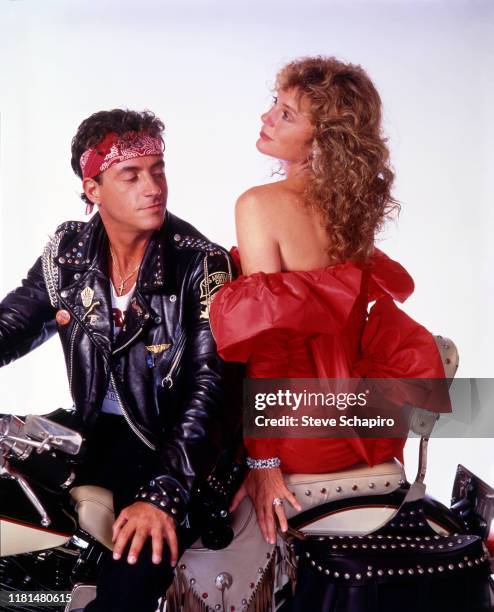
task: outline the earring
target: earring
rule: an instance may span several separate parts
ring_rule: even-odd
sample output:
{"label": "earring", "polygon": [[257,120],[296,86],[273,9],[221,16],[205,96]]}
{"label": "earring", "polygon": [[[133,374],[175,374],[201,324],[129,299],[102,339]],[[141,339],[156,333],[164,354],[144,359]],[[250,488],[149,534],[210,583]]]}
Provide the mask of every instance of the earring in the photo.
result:
{"label": "earring", "polygon": [[320,150],[317,143],[314,141],[307,159],[307,162],[311,167],[314,172],[315,166],[316,161],[317,163],[317,158],[320,154]]}
{"label": "earring", "polygon": [[91,214],[93,212],[94,204],[95,203],[87,203],[86,206],[85,213],[87,216]]}

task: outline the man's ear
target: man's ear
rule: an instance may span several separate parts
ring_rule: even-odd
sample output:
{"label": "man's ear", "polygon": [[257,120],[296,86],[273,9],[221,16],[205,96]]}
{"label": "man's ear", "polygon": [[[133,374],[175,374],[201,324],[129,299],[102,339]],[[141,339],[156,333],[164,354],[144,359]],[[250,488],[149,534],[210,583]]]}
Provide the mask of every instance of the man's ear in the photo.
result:
{"label": "man's ear", "polygon": [[88,199],[94,204],[100,207],[101,201],[101,193],[100,185],[95,179],[89,178],[85,178],[82,184],[83,190]]}

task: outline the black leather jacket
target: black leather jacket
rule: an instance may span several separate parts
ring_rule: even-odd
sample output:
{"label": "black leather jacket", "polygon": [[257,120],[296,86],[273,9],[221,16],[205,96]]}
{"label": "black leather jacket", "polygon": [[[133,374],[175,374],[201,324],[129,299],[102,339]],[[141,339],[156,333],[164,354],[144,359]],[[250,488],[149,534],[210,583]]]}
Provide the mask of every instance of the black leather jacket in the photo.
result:
{"label": "black leather jacket", "polygon": [[[209,242],[192,226],[167,211],[164,225],[152,238],[146,251],[122,332],[112,341],[112,311],[108,273],[108,238],[98,213],[88,223],[68,222],[61,225],[22,283],[0,303],[0,365],[4,365],[30,351],[58,330],[65,356],[70,388],[76,410],[75,427],[88,436],[97,417],[109,383],[113,383],[124,416],[133,432],[146,445],[160,454],[162,469],[150,483],[145,483],[138,496],[172,514],[179,523],[183,520],[193,492],[213,471],[224,445],[238,423],[238,415],[228,401],[228,387],[225,383],[226,364],[218,356],[209,323],[209,303],[222,284],[231,279],[232,270],[228,254],[221,248]],[[56,325],[55,316],[60,309],[68,312],[71,320],[65,325]]]}

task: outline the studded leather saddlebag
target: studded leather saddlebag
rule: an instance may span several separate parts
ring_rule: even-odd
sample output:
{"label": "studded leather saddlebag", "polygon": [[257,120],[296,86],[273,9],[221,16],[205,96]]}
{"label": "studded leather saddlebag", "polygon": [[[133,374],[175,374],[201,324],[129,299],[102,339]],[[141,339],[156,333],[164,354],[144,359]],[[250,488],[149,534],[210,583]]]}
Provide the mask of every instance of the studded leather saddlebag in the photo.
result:
{"label": "studded leather saddlebag", "polygon": [[311,536],[294,544],[298,562],[297,584],[292,611],[331,612],[485,612],[493,609],[490,598],[488,554],[479,536],[457,534],[441,535],[432,529],[424,518],[424,505],[422,499],[403,504],[396,516],[380,529],[369,535],[347,535]]}

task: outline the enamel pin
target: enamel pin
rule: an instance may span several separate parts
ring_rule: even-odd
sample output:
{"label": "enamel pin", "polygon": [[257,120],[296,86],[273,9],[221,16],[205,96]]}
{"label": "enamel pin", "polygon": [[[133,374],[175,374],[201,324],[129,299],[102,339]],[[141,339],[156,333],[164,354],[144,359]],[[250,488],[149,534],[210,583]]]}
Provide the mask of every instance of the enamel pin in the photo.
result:
{"label": "enamel pin", "polygon": [[63,326],[67,325],[70,321],[71,320],[71,316],[69,312],[64,309],[62,309],[57,311],[55,318],[58,325]]}
{"label": "enamel pin", "polygon": [[81,295],[82,302],[85,308],[89,308],[91,305],[93,300],[94,294],[94,290],[89,287],[90,286],[86,286],[80,295]]}
{"label": "enamel pin", "polygon": [[147,351],[149,352],[146,359],[146,363],[149,369],[155,367],[155,356],[168,349],[172,345],[169,343],[165,344],[151,345],[146,346]]}

